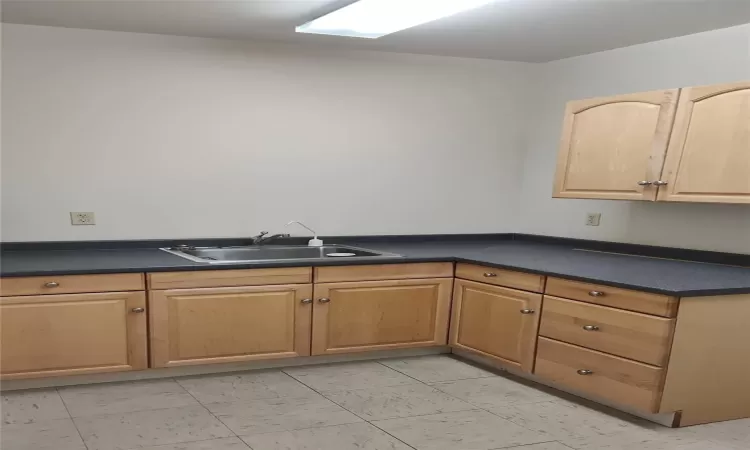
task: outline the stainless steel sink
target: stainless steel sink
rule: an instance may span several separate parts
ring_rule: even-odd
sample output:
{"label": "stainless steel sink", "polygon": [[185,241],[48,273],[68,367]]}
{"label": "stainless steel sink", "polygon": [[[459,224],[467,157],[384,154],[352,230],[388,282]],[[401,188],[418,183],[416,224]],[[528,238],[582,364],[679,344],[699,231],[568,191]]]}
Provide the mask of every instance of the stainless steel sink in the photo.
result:
{"label": "stainless steel sink", "polygon": [[184,246],[169,248],[162,248],[161,250],[193,261],[214,264],[227,264],[260,261],[278,261],[324,259],[359,259],[364,258],[368,259],[390,257],[398,257],[402,255],[347,246],[325,245],[321,247],[295,246],[272,246],[223,247],[192,247]]}

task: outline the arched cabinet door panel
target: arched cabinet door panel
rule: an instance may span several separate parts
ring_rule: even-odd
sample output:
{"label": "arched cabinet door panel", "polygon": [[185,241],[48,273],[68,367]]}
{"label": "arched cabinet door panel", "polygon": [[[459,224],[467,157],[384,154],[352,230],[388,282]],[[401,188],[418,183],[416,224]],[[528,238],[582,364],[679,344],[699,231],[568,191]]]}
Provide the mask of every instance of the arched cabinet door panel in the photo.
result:
{"label": "arched cabinet door panel", "polygon": [[681,93],[674,126],[661,179],[667,183],[659,188],[658,201],[729,203],[750,203],[750,81],[729,84],[684,88]]}
{"label": "arched cabinet door panel", "polygon": [[656,181],[661,173],[670,133],[672,127],[679,90],[671,89],[568,102],[566,108],[555,179],[553,197],[564,198],[614,199],[655,201],[658,187],[643,182]]}

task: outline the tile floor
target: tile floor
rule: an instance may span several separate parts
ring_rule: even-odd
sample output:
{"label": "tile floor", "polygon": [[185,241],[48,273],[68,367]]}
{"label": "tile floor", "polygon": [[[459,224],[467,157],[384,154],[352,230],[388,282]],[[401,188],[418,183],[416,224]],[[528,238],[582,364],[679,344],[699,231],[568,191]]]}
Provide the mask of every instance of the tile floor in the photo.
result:
{"label": "tile floor", "polygon": [[488,450],[497,449],[538,450],[750,450],[750,419],[673,430],[595,405],[587,405],[562,394],[494,374],[448,356],[430,356],[406,359],[350,363],[272,371],[252,372],[6,393],[2,397],[2,422],[0,426],[0,449],[5,450],[354,450]]}

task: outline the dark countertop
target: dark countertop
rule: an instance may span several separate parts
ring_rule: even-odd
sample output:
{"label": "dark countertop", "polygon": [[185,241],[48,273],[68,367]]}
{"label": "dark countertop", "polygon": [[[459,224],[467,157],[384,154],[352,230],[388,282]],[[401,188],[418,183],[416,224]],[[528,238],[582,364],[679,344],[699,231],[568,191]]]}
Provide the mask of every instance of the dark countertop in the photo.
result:
{"label": "dark countertop", "polygon": [[509,269],[650,292],[683,297],[750,293],[750,268],[707,263],[608,253],[577,249],[570,245],[510,240],[482,240],[460,240],[420,242],[340,242],[349,245],[399,254],[403,257],[349,260],[340,259],[213,265],[195,262],[152,248],[88,249],[3,251],[0,261],[0,277],[138,272],[210,270],[274,267],[373,264],[413,262],[468,262],[492,267]]}

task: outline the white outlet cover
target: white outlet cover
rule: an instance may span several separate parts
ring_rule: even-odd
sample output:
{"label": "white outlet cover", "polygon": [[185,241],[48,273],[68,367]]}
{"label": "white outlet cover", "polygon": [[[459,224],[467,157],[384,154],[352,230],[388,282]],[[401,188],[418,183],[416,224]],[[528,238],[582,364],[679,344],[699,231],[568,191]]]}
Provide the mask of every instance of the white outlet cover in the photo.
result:
{"label": "white outlet cover", "polygon": [[586,223],[584,223],[588,226],[598,226],[600,225],[601,213],[587,213],[586,219]]}
{"label": "white outlet cover", "polygon": [[72,225],[95,225],[95,216],[94,212],[70,212],[71,222]]}

